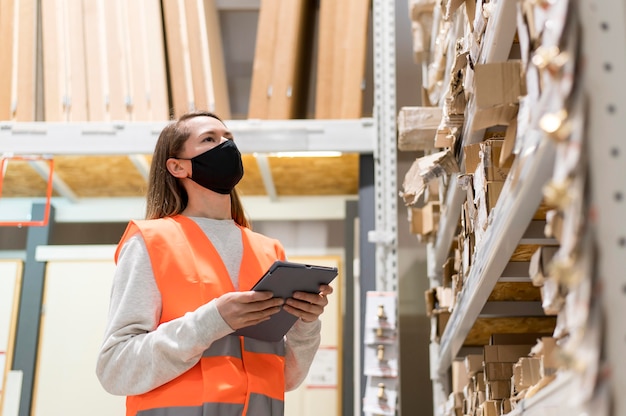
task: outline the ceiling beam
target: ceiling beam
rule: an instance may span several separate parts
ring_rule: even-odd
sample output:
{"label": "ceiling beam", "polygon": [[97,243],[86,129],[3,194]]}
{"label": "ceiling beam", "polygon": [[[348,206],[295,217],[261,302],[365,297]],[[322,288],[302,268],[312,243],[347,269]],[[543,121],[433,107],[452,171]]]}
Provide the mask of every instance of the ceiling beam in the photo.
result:
{"label": "ceiling beam", "polygon": [[[52,175],[52,182],[53,190],[57,192],[60,196],[67,199],[72,202],[76,202],[79,199],[72,189],[68,186],[66,182],[61,179],[58,175]],[[43,178],[47,183],[49,179],[50,172],[51,166],[46,162],[40,160],[38,161],[28,161],[29,165],[35,170],[37,174]]]}
{"label": "ceiling beam", "polygon": [[277,194],[271,170],[269,164],[267,156],[264,154],[254,154],[257,164],[259,168],[262,180],[264,184],[265,189],[270,201],[275,202],[277,199]]}

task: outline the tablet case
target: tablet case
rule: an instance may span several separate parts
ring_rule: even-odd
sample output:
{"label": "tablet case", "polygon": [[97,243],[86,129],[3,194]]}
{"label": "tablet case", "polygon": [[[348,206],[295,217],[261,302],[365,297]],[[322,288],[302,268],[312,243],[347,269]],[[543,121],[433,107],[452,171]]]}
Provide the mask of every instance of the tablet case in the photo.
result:
{"label": "tablet case", "polygon": [[[338,275],[338,269],[334,267],[312,265],[283,261],[276,261],[252,289],[256,291],[272,291],[275,297],[286,299],[292,296],[293,292],[300,291],[314,293],[318,293],[320,284],[328,284]],[[272,315],[270,319],[249,327],[238,329],[234,334],[272,342],[280,341],[286,333],[295,323],[299,318],[281,309],[278,313]]]}

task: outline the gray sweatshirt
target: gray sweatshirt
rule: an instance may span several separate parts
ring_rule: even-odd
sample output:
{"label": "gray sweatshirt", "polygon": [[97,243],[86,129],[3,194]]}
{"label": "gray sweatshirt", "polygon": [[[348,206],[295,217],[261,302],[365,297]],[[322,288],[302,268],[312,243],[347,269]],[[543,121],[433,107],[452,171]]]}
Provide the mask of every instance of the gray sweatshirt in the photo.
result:
{"label": "gray sweatshirt", "polygon": [[[114,395],[135,395],[147,392],[175,378],[191,368],[200,360],[203,352],[215,341],[235,331],[219,315],[214,300],[177,319],[158,325],[161,314],[161,296],[155,280],[145,243],[139,233],[130,238],[120,251],[112,287],[108,320],[103,343],[97,359],[96,373],[105,390]],[[320,342],[321,321],[306,323],[299,319],[286,336],[285,379],[285,390],[290,391],[299,386],[306,376]],[[238,274],[243,252],[241,232],[233,220],[215,220],[204,218],[192,218],[202,229],[211,241],[222,258],[236,288],[238,287]]]}

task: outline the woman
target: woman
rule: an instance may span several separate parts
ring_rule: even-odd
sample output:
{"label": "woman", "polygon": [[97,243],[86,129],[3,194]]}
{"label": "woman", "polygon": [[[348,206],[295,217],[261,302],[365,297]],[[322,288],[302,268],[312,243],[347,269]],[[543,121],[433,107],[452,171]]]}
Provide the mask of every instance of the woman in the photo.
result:
{"label": "woman", "polygon": [[[321,324],[318,318],[327,304],[326,296],[333,292],[331,286],[321,285],[319,294],[297,292],[289,299],[272,298],[272,293],[249,291],[253,285],[275,260],[285,260],[284,249],[278,241],[251,231],[235,189],[243,174],[243,165],[232,134],[215,114],[195,111],[164,127],[157,142],[151,166],[147,197],[146,221],[130,221],[115,254],[116,266],[105,338],[97,362],[97,375],[104,388],[112,394],[127,396],[127,415],[157,416],[233,415],[274,416],[284,414],[284,392],[295,388],[304,380],[319,344]],[[300,318],[281,342],[273,343],[232,335],[234,331],[268,319],[282,308]]]}

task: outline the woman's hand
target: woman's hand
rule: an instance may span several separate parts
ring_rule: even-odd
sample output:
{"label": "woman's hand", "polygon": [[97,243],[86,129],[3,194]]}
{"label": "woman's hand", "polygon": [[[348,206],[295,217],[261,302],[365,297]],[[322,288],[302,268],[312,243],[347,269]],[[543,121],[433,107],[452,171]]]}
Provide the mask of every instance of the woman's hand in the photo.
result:
{"label": "woman's hand", "polygon": [[327,296],[333,292],[333,288],[328,285],[320,285],[320,293],[294,292],[293,297],[286,300],[283,309],[288,312],[298,317],[305,322],[311,322],[316,321],[323,312],[328,303]]}
{"label": "woman's hand", "polygon": [[226,323],[234,330],[254,325],[260,322],[267,320],[273,315],[279,312],[284,302],[282,298],[273,298],[272,292],[264,291],[248,291],[238,292],[236,291],[227,293],[219,297],[216,301],[216,306],[220,314]]}

